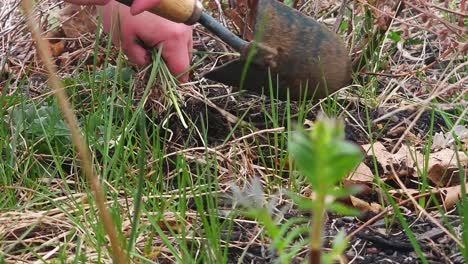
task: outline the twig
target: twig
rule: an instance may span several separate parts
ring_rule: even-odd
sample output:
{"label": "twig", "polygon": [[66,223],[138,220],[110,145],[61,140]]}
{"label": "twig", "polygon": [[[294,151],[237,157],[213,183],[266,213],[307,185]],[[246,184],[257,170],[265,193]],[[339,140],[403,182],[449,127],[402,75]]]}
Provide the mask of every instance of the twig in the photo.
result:
{"label": "twig", "polygon": [[[458,25],[460,28],[464,28],[464,17],[465,19],[468,15],[468,14],[464,13],[466,15],[464,16],[459,16],[458,21]],[[464,12],[466,7],[466,0],[462,0],[460,5],[460,10],[461,8],[462,12]]]}
{"label": "twig", "polygon": [[[417,105],[423,108],[430,106],[435,98],[444,93],[448,91],[454,87],[454,84],[446,86],[442,86],[441,83],[447,82],[450,77],[457,71],[468,65],[468,62],[465,62],[458,65],[442,80],[438,83],[435,89],[429,94],[428,98],[418,103]],[[372,123],[377,123],[394,115],[405,110],[409,109],[414,107],[414,105],[409,105],[407,106],[403,106],[393,111],[389,112],[378,118],[372,121]],[[460,83],[462,83],[468,79],[468,75],[459,80]],[[466,93],[465,91],[462,92]]]}
{"label": "twig", "polygon": [[340,26],[343,20],[345,11],[346,10],[347,0],[342,0],[342,3],[339,10],[339,13],[335,22],[333,30],[335,31],[333,32],[338,32]]}
{"label": "twig", "polygon": [[440,55],[437,59],[430,63],[431,64],[426,65],[419,69],[413,70],[407,72],[396,74],[379,73],[373,72],[362,72],[362,74],[371,75],[383,76],[387,77],[398,78],[405,77],[409,75],[413,75],[424,71],[430,68],[453,52],[453,50],[451,49],[447,49],[444,53]]}
{"label": "twig", "polygon": [[437,32],[429,28],[424,28],[426,27],[416,24],[411,24],[403,20],[404,19],[397,18],[397,15],[392,16],[392,15],[379,9],[374,6],[370,4],[366,1],[362,0],[358,0],[359,3],[363,5],[368,7],[376,12],[388,17],[393,20],[408,26],[410,26],[421,30],[430,32],[436,35],[437,35]]}
{"label": "twig", "polygon": [[[349,240],[358,233],[378,220],[386,214],[394,210],[394,208],[390,206],[385,209],[367,221],[362,225],[349,234],[346,239]],[[428,196],[432,194],[437,194],[437,192],[428,192],[426,193],[420,194],[413,197],[415,199],[417,199]],[[405,200],[398,203],[397,206],[401,206],[411,201],[411,199],[409,198]]]}
{"label": "twig", "polygon": [[462,19],[468,17],[468,13],[463,13],[464,9],[465,11],[464,7],[466,0],[462,0],[461,3],[461,8],[459,8],[463,11],[459,12],[454,10],[451,10],[447,8],[440,6],[435,5],[427,2],[425,4],[430,7],[432,8],[439,9],[439,10],[454,14],[460,16]]}
{"label": "twig", "polygon": [[[449,23],[445,20],[434,14],[430,13],[429,13],[431,18],[432,18],[438,21],[442,24],[449,30],[451,31],[458,36],[463,39],[465,39],[467,38],[458,32],[463,32],[463,29],[462,29],[457,26],[453,25]],[[425,10],[411,3],[409,2],[411,1],[404,1],[405,3],[414,9],[424,14],[428,13],[429,12],[425,12]]]}
{"label": "twig", "polygon": [[28,18],[27,22],[33,38],[35,40],[36,46],[39,56],[43,62],[49,74],[49,78],[48,82],[54,91],[59,107],[70,130],[71,137],[82,165],[83,171],[94,194],[99,215],[102,221],[104,229],[109,237],[113,253],[114,263],[126,263],[126,256],[120,247],[117,233],[116,226],[105,204],[106,199],[103,193],[97,176],[93,168],[92,161],[90,157],[89,149],[81,135],[78,123],[74,114],[70,103],[65,92],[63,85],[57,76],[57,72],[51,60],[51,55],[45,40],[41,37],[40,30],[37,26],[39,24],[34,21],[32,12],[33,6],[32,0],[22,0],[22,6]]}
{"label": "twig", "polygon": [[378,246],[382,248],[389,249],[389,248],[397,250],[406,251],[412,251],[413,249],[412,245],[410,243],[399,241],[401,240],[393,240],[388,238],[377,232],[372,231],[371,234],[362,233],[358,233],[357,236],[369,241],[371,241],[373,244]]}
{"label": "twig", "polygon": [[409,199],[417,209],[429,219],[438,227],[449,237],[457,244],[458,244],[461,249],[465,249],[465,245],[458,239],[448,230],[423,208],[421,206],[411,194],[401,180],[399,176],[396,172],[394,167],[392,163],[391,166],[391,170],[398,184],[403,191],[408,195]]}

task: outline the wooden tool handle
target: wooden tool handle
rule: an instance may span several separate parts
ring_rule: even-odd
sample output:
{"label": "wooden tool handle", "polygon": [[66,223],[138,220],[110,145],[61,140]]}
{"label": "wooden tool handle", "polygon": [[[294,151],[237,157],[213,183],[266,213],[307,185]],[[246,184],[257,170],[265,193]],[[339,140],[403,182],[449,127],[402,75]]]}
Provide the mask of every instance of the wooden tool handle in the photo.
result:
{"label": "wooden tool handle", "polygon": [[[246,47],[248,43],[231,32],[213,18],[203,11],[203,6],[199,0],[161,0],[159,5],[148,11],[177,23],[184,23],[188,25],[192,25],[198,22],[216,35],[237,51],[242,51],[244,47]],[[128,6],[133,5],[133,0],[116,0],[119,2]]]}
{"label": "wooden tool handle", "polygon": [[[197,0],[161,0],[160,4],[148,11],[172,21],[178,23],[184,23],[188,25],[193,25],[199,20],[203,10],[202,4]],[[133,4],[133,0],[116,0],[119,2],[128,6],[130,6]]]}

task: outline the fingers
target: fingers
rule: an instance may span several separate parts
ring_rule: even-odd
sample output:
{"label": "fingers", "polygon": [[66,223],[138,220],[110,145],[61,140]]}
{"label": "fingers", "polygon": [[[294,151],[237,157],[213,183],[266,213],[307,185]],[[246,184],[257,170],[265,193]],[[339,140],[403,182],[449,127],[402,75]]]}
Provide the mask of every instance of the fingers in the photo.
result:
{"label": "fingers", "polygon": [[65,0],[65,2],[66,2],[79,5],[105,5],[111,1],[109,0]]}
{"label": "fingers", "polygon": [[131,62],[145,67],[150,61],[148,52],[139,44],[135,25],[129,20],[128,7],[127,7],[116,2],[112,2],[103,9],[103,21],[102,21],[104,29],[107,33],[112,33],[112,41],[116,46],[121,47]]}
{"label": "fingers", "polygon": [[[131,62],[143,66],[148,65],[151,61],[149,52],[143,46],[142,42],[149,47],[156,47],[163,44],[162,56],[171,72],[175,76],[180,75],[188,70],[190,66],[191,55],[188,53],[192,48],[193,43],[192,36],[192,28],[187,26],[176,24],[149,13],[143,13],[137,16],[132,16],[129,11],[129,8],[114,1],[103,7],[103,25],[106,32],[113,33],[112,39],[114,44],[121,47]],[[161,0],[134,0],[137,5],[142,1],[157,3]],[[188,81],[188,72],[178,79],[183,82]],[[140,39],[142,43],[136,41]]]}
{"label": "fingers", "polygon": [[145,66],[149,64],[150,62],[149,52],[138,43],[136,39],[126,39],[122,44],[122,48],[125,53],[130,61],[141,66]]}
{"label": "fingers", "polygon": [[[131,6],[130,10],[131,14],[135,16],[136,15],[141,13],[156,6],[160,3],[161,0],[134,0],[132,5]],[[173,0],[171,1],[175,1],[177,0]]]}
{"label": "fingers", "polygon": [[[190,61],[191,55],[189,54],[188,45],[181,42],[171,41],[173,42],[163,42],[162,52],[162,56],[166,63],[169,69],[174,76],[179,77],[179,81],[183,82],[187,82],[189,79],[189,73],[185,72],[190,68]],[[185,73],[181,76],[178,76],[183,73]]]}

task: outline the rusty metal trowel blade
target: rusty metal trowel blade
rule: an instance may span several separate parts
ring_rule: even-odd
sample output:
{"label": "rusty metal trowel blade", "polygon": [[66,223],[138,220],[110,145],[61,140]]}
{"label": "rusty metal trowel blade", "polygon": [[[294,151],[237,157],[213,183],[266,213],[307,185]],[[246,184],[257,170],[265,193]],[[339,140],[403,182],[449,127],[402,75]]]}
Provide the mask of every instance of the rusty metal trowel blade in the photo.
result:
{"label": "rusty metal trowel blade", "polygon": [[255,64],[250,64],[245,74],[243,85],[241,85],[241,81],[242,75],[246,66],[246,62],[240,59],[236,59],[229,62],[206,73],[205,73],[204,77],[210,80],[222,83],[229,86],[238,87],[242,87],[247,90],[254,91],[258,90],[258,88],[264,85],[268,77],[268,69],[264,67],[259,66]]}
{"label": "rusty metal trowel blade", "polygon": [[[305,95],[303,91],[307,91],[307,97],[322,98],[347,85],[351,78],[351,64],[347,49],[342,40],[325,26],[305,15],[275,0],[258,0],[255,30],[258,45],[269,47],[275,51],[274,63],[268,63],[266,58],[254,56],[253,62],[247,68],[247,75],[242,86],[247,90],[257,92],[268,91],[269,80],[268,71],[269,69],[279,87],[273,87],[279,90],[279,98],[285,98],[288,88],[291,99],[296,100]],[[205,78],[239,88],[245,65],[248,50],[241,52],[241,58],[216,68],[212,71],[205,74]]]}

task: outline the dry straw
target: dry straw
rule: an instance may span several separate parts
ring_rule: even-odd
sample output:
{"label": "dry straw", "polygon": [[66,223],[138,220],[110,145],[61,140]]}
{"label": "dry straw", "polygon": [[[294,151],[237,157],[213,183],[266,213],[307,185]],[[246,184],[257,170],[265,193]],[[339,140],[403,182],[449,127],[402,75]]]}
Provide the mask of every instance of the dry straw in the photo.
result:
{"label": "dry straw", "polygon": [[103,224],[105,231],[109,237],[112,249],[114,263],[126,263],[126,256],[120,246],[117,233],[116,226],[105,204],[106,200],[97,176],[96,172],[94,171],[89,148],[81,136],[80,129],[71,105],[68,99],[63,86],[57,75],[57,71],[51,59],[51,55],[46,42],[41,36],[40,31],[33,15],[33,3],[29,0],[22,0],[22,7],[27,17],[27,22],[37,49],[40,59],[42,60],[49,75],[48,81],[53,90],[59,106],[63,114],[65,120],[70,130],[71,136],[79,158],[81,162],[82,169],[94,195],[100,218]]}

